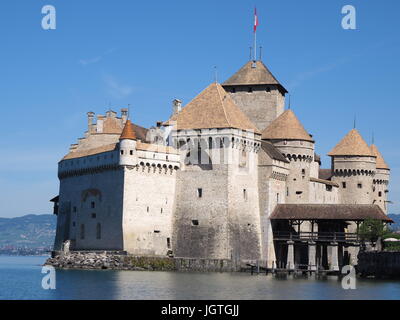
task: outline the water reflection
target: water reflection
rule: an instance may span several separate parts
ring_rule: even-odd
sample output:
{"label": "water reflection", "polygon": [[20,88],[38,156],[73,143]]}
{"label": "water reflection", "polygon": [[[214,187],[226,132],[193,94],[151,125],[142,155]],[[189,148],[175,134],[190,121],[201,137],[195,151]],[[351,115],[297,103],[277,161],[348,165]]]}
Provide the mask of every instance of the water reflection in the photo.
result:
{"label": "water reflection", "polygon": [[242,274],[238,273],[185,273],[161,272],[107,271],[58,270],[56,274],[57,290],[42,290],[41,285],[42,274],[40,265],[45,259],[23,257],[9,258],[0,257],[0,299],[147,299],[185,299],[219,299],[223,300],[240,299],[346,299],[400,299],[400,281],[385,281],[357,279],[357,290],[344,290],[338,277],[331,276],[285,275],[274,276]]}

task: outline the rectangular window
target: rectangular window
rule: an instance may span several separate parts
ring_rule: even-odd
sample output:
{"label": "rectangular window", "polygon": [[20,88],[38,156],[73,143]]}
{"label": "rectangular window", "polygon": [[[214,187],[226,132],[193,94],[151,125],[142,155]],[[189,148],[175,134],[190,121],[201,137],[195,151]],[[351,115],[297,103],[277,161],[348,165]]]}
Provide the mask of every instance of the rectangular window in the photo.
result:
{"label": "rectangular window", "polygon": [[302,169],[302,173],[304,176],[306,172],[305,169]]}
{"label": "rectangular window", "polygon": [[147,205],[147,214],[149,211],[149,207]]}
{"label": "rectangular window", "polygon": [[360,183],[359,182],[357,186],[360,190],[362,188],[362,184]]}
{"label": "rectangular window", "polygon": [[91,202],[91,207],[92,209],[95,208],[95,202]]}
{"label": "rectangular window", "polygon": [[243,196],[244,200],[247,200],[247,190],[245,189],[243,189]]}
{"label": "rectangular window", "polygon": [[97,239],[101,239],[101,225],[99,222],[96,226],[96,237]]}
{"label": "rectangular window", "polygon": [[132,157],[133,153],[133,150],[130,150],[130,154]]}
{"label": "rectangular window", "polygon": [[342,182],[342,187],[344,190],[347,186],[346,182]]}
{"label": "rectangular window", "polygon": [[77,209],[75,205],[73,208],[73,212],[76,213],[77,211]]}
{"label": "rectangular window", "polygon": [[198,226],[199,225],[199,221],[197,220],[192,220],[192,225],[194,226]]}
{"label": "rectangular window", "polygon": [[122,156],[124,153],[124,151],[122,150],[120,152]]}
{"label": "rectangular window", "polygon": [[326,191],[332,192],[330,191],[332,191],[332,186],[330,185],[326,185]]}
{"label": "rectangular window", "polygon": [[167,248],[170,249],[171,247],[171,243],[170,238],[167,238]]}
{"label": "rectangular window", "polygon": [[287,192],[286,193],[288,197],[289,195],[289,188],[287,186]]}
{"label": "rectangular window", "polygon": [[85,225],[83,224],[81,224],[80,229],[80,239],[84,240],[83,239],[85,238]]}
{"label": "rectangular window", "polygon": [[202,198],[203,193],[202,190],[203,192],[202,188],[198,188],[197,190],[197,194],[198,198]]}

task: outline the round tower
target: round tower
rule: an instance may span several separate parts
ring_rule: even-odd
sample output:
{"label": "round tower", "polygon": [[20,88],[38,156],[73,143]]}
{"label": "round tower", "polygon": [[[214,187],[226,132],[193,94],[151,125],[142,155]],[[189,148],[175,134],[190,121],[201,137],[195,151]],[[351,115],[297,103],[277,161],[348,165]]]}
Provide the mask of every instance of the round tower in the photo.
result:
{"label": "round tower", "polygon": [[332,160],[332,181],[336,182],[339,186],[340,202],[344,204],[372,204],[374,196],[373,185],[373,180],[376,173],[376,157],[372,152],[368,145],[356,129],[352,129],[328,154]]}
{"label": "round tower", "polygon": [[136,148],[137,140],[133,125],[130,120],[127,120],[119,140],[120,140],[119,146],[120,152],[120,157],[119,164],[122,166],[133,166],[137,165],[137,153]]}
{"label": "round tower", "polygon": [[272,122],[262,133],[262,139],[270,141],[290,162],[289,166],[290,170],[287,180],[286,187],[286,203],[309,203],[309,185],[311,165],[314,160],[314,141],[295,115],[293,111],[289,109]]}
{"label": "round tower", "polygon": [[373,200],[375,204],[379,205],[384,212],[387,213],[388,191],[388,187],[390,176],[390,169],[388,165],[385,161],[382,155],[373,143],[370,148],[372,152],[376,157],[376,173],[373,179],[373,184],[372,189],[373,187],[374,198]]}

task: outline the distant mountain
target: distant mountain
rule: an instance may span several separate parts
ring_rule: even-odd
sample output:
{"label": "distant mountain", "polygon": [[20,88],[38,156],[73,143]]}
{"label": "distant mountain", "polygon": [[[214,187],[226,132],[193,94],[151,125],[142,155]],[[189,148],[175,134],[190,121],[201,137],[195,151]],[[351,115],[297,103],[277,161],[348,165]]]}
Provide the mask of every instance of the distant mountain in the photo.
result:
{"label": "distant mountain", "polygon": [[388,217],[394,221],[395,223],[390,226],[390,230],[391,229],[395,231],[400,231],[400,214],[388,214]]}
{"label": "distant mountain", "polygon": [[31,249],[46,248],[48,249],[52,247],[54,240],[56,228],[56,216],[48,214],[43,215],[27,215],[22,217],[12,218],[0,218],[0,249],[3,251],[9,249]]}

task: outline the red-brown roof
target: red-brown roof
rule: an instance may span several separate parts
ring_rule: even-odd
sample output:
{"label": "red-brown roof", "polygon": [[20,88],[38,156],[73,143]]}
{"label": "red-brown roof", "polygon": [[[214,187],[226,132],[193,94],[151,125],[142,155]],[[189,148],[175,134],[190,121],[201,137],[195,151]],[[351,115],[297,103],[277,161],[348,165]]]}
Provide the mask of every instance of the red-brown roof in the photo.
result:
{"label": "red-brown roof", "polygon": [[370,218],[389,222],[393,222],[382,210],[378,205],[346,204],[278,204],[269,219],[282,220],[340,220],[361,221]]}
{"label": "red-brown roof", "polygon": [[137,138],[132,124],[130,120],[127,120],[124,128],[121,134],[120,139],[121,140],[125,139],[136,140]]}

